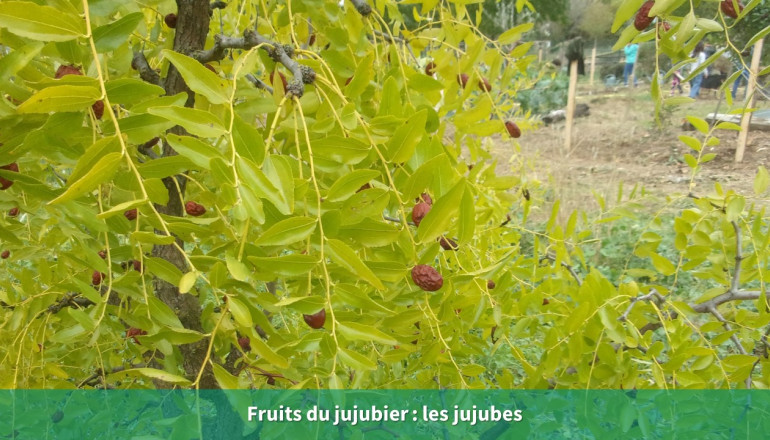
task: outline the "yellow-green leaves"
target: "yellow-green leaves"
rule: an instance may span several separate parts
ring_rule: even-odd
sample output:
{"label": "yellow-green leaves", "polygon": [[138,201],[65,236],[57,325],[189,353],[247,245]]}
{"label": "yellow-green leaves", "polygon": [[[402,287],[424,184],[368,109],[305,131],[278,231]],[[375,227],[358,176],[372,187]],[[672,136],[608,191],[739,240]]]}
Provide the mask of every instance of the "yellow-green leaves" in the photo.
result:
{"label": "yellow-green leaves", "polygon": [[276,246],[292,244],[306,239],[315,230],[317,223],[316,218],[300,217],[292,217],[281,221],[272,226],[261,235],[259,237],[254,244],[260,246]]}
{"label": "yellow-green leaves", "polygon": [[176,67],[191,90],[207,98],[213,104],[223,104],[229,101],[231,93],[231,87],[228,81],[220,77],[204,67],[201,63],[190,57],[169,50],[165,50],[161,53],[167,59]]}
{"label": "yellow-green leaves", "polygon": [[460,207],[465,190],[466,184],[464,179],[458,182],[448,193],[439,199],[421,222],[418,228],[418,237],[421,243],[432,241],[446,232],[452,219],[455,217]]}
{"label": "yellow-green leaves", "polygon": [[95,87],[89,86],[61,85],[46,88],[36,93],[20,105],[17,110],[20,113],[38,113],[61,112],[68,112],[81,111],[90,106],[101,97],[101,92]]}
{"label": "yellow-green leaves", "polygon": [[20,36],[44,42],[61,42],[75,39],[84,36],[86,32],[85,21],[76,15],[64,10],[48,6],[41,6],[33,2],[15,1],[2,1],[0,5],[0,27],[6,28],[11,32]]}
{"label": "yellow-green leaves", "polygon": [[119,152],[114,152],[104,156],[81,178],[70,184],[63,194],[50,202],[50,204],[62,203],[73,200],[93,190],[99,185],[111,179],[117,170],[120,164],[122,156]]}
{"label": "yellow-green leaves", "polygon": [[189,132],[194,135],[202,137],[219,137],[227,132],[219,118],[210,112],[203,110],[178,106],[169,106],[165,107],[153,107],[147,110],[150,114],[162,117],[174,123],[183,127]]}
{"label": "yellow-green leaves", "polygon": [[384,290],[385,287],[372,271],[365,265],[352,248],[351,248],[342,241],[334,239],[328,239],[326,248],[332,261],[338,264],[353,274],[358,276],[380,290]]}

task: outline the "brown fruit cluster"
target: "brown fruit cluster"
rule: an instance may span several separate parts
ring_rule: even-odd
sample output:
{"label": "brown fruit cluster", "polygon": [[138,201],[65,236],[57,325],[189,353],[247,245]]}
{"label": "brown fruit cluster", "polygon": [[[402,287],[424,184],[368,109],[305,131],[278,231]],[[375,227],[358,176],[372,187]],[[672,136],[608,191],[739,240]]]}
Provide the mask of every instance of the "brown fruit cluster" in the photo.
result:
{"label": "brown fruit cluster", "polygon": [[424,70],[425,74],[429,76],[433,76],[435,72],[436,67],[437,67],[435,63],[434,62],[430,62],[425,66]]}
{"label": "brown fruit cluster", "polygon": [[250,340],[248,337],[241,337],[239,338],[238,339],[238,343],[241,348],[244,352],[248,352],[251,351]]}
{"label": "brown fruit cluster", "polygon": [[[5,190],[11,186],[15,183],[11,180],[0,177],[0,190]],[[18,164],[14,162],[15,163],[8,164],[0,167],[0,169],[6,170],[14,172],[19,172]]]}
{"label": "brown fruit cluster", "polygon": [[651,9],[655,4],[654,0],[647,0],[641,7],[637,13],[635,18],[634,23],[635,28],[639,31],[643,31],[651,24],[655,17],[649,17],[648,15]]}
{"label": "brown fruit cluster", "polygon": [[495,288],[496,286],[495,282],[492,280],[488,280],[487,283],[487,289],[491,290]]}
{"label": "brown fruit cluster", "polygon": [[443,277],[437,270],[430,266],[421,264],[413,267],[411,271],[411,277],[415,284],[423,290],[431,292],[439,290],[443,285]]}
{"label": "brown fruit cluster", "polygon": [[431,205],[425,202],[421,202],[416,204],[413,209],[411,215],[412,219],[416,226],[419,226],[423,219],[431,209]]}
{"label": "brown fruit cluster", "polygon": [[164,20],[165,24],[170,28],[175,28],[177,23],[177,15],[173,13],[172,13],[165,15]]}
{"label": "brown fruit cluster", "polygon": [[460,73],[457,77],[458,84],[460,84],[462,88],[465,88],[469,79],[469,77],[467,74],[463,73],[461,75]]}
{"label": "brown fruit cluster", "polygon": [[106,250],[100,250],[98,253],[98,255],[101,257],[99,258],[105,259],[107,258],[107,254]]}
{"label": "brown fruit cluster", "polygon": [[506,121],[505,124],[506,129],[510,137],[515,138],[519,138],[521,135],[521,131],[517,124],[515,122],[511,121]]}
{"label": "brown fruit cluster", "polygon": [[137,217],[137,210],[135,207],[134,209],[128,210],[124,212],[124,217],[130,221],[135,220]]}
{"label": "brown fruit cluster", "polygon": [[15,208],[11,208],[8,212],[8,216],[11,217],[16,217],[19,213],[19,208],[17,207],[13,207]]}
{"label": "brown fruit cluster", "polygon": [[185,203],[185,210],[188,215],[196,217],[204,215],[206,211],[205,207],[193,201],[189,201]]}
{"label": "brown fruit cluster", "polygon": [[739,13],[743,10],[744,6],[739,2],[741,1],[736,1],[738,6],[738,10],[736,11],[735,7],[732,0],[723,0],[720,5],[721,11],[726,15],[734,19],[737,18]]}
{"label": "brown fruit cluster", "polygon": [[321,309],[320,311],[314,314],[303,314],[303,318],[307,325],[314,329],[319,329],[323,327],[325,323],[326,318],[326,314],[325,309]]}
{"label": "brown fruit cluster", "polygon": [[141,273],[143,272],[143,269],[141,261],[137,260],[129,260],[121,264],[122,268],[125,269],[130,270],[132,269]]}
{"label": "brown fruit cluster", "polygon": [[132,338],[136,344],[142,345],[141,344],[140,342],[137,338],[137,336],[147,335],[147,332],[143,330],[133,327],[132,327],[127,330],[126,334],[126,338]]}
{"label": "brown fruit cluster", "polygon": [[10,256],[10,252],[9,250],[5,250],[1,253],[0,254],[0,258],[4,259],[8,259]]}

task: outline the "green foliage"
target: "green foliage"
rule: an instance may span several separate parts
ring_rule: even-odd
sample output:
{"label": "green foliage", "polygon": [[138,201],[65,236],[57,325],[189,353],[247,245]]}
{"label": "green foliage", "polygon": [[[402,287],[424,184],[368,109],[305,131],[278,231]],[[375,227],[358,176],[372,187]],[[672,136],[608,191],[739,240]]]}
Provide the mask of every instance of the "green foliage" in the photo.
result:
{"label": "green foliage", "polygon": [[[559,203],[544,202],[545,189],[519,171],[497,176],[488,141],[496,137],[515,154],[519,144],[508,136],[504,121],[515,121],[526,132],[532,127],[521,99],[539,78],[526,74],[535,58],[526,44],[504,51],[530,25],[501,34],[501,42],[486,38],[464,6],[421,2],[421,19],[441,18],[394,39],[389,33],[400,26],[395,2],[377,2],[375,11],[363,17],[351,3],[293,2],[252,5],[232,3],[212,14],[206,49],[246,33],[234,50],[191,52],[162,21],[173,5],[163,3],[162,14],[140,3],[51,1],[48,6],[25,1],[0,4],[0,37],[11,53],[0,61],[0,157],[20,170],[0,169],[0,177],[13,183],[0,193],[0,240],[11,255],[0,263],[0,387],[9,388],[200,386],[207,376],[220,388],[277,387],[371,388],[724,387],[770,385],[762,337],[770,321],[764,291],[769,239],[762,202],[768,187],[767,171],[759,172],[754,197],[719,188],[700,198],[677,198],[673,226],[658,214],[636,239],[623,271],[593,260],[599,225],[636,216],[636,194],[620,195],[614,204],[597,197],[598,215],[559,212]],[[694,173],[714,158],[703,150],[716,142],[705,120],[691,119],[700,136],[682,139],[693,151],[683,158]],[[423,291],[410,272],[417,264],[435,267],[443,281],[437,291]],[[694,28],[662,43],[661,52],[680,57],[699,32]],[[180,74],[191,93],[150,84],[157,70],[165,79]],[[418,200],[431,198],[433,207],[419,222],[411,212]],[[82,73],[53,78],[61,65],[76,65]],[[426,75],[419,53],[435,64],[435,76]],[[711,286],[703,292],[680,292],[683,287]],[[624,31],[621,41],[649,37]],[[629,19],[628,8],[620,7],[618,23]],[[324,310],[322,329],[311,316]],[[172,296],[164,293],[165,282],[175,286]],[[282,55],[291,52],[301,68]],[[278,72],[290,80],[284,90]],[[181,20],[176,30],[191,29]]]}

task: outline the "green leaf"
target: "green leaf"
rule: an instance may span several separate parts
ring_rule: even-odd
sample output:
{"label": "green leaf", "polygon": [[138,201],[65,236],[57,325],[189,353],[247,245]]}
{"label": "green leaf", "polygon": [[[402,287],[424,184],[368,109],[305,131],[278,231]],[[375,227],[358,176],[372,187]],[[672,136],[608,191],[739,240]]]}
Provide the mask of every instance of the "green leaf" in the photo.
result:
{"label": "green leaf", "polygon": [[32,42],[15,50],[0,58],[0,80],[5,81],[12,76],[25,67],[33,60],[36,58],[45,45],[41,42]]}
{"label": "green leaf", "polygon": [[344,200],[351,196],[353,194],[363,185],[380,176],[380,172],[375,170],[355,170],[338,179],[329,190],[327,194],[326,200],[333,202]]}
{"label": "green leaf", "polygon": [[333,301],[340,301],[345,305],[357,308],[367,313],[373,313],[378,314],[393,315],[394,311],[389,309],[375,301],[365,292],[362,292],[360,287],[349,284],[338,284],[334,286],[334,292]]}
{"label": "green leaf", "polygon": [[283,192],[278,190],[273,182],[267,177],[263,171],[252,162],[242,157],[236,161],[236,170],[243,184],[246,184],[258,197],[263,198],[269,201],[283,213],[289,215],[290,211],[286,197]]}
{"label": "green leaf", "polygon": [[182,173],[184,171],[196,168],[194,164],[188,159],[182,156],[176,155],[177,156],[163,157],[149,161],[139,165],[138,168],[141,175],[146,179],[154,178],[158,179]]}
{"label": "green leaf", "polygon": [[253,327],[253,322],[251,314],[247,306],[246,306],[238,299],[234,297],[231,296],[227,297],[228,304],[228,308],[230,312],[238,324],[243,327],[248,328]]}
{"label": "green leaf", "polygon": [[269,272],[279,276],[290,277],[305,276],[314,269],[319,262],[318,257],[309,255],[294,254],[276,257],[259,257],[249,256],[248,260],[254,264],[258,271],[265,272]]}
{"label": "green leaf", "polygon": [[147,271],[155,275],[159,278],[173,285],[180,285],[180,280],[182,277],[182,272],[175,266],[171,263],[161,258],[151,257],[145,260],[147,263]]}
{"label": "green leaf", "polygon": [[38,5],[32,2],[16,1],[3,1],[0,5],[0,27],[5,27],[11,32],[20,36],[44,42],[59,42],[72,40],[84,36],[86,32],[85,21],[79,17],[58,8]]}
{"label": "green leaf", "polygon": [[84,176],[95,167],[95,165],[107,155],[113,153],[121,153],[121,148],[118,137],[113,136],[98,139],[91,147],[89,147],[78,161],[68,180],[73,182],[76,181]]}
{"label": "green leaf", "polygon": [[320,158],[346,165],[354,165],[359,163],[369,155],[370,150],[370,146],[362,142],[352,138],[346,138],[338,136],[331,136],[320,139],[311,140],[312,152]]}
{"label": "green leaf", "polygon": [[337,353],[340,359],[343,363],[356,370],[374,370],[377,368],[376,364],[366,357],[354,351],[339,347]]}
{"label": "green leaf", "polygon": [[131,233],[130,237],[132,242],[145,243],[157,245],[166,245],[174,243],[175,239],[172,235],[160,235],[153,232],[145,231],[136,231]]}
{"label": "green leaf", "polygon": [[242,262],[238,260],[235,256],[228,254],[226,257],[226,265],[229,271],[233,278],[239,281],[246,281],[250,275],[250,271],[248,267]]}
{"label": "green leaf", "polygon": [[534,22],[530,22],[528,23],[524,23],[507,30],[498,36],[497,40],[499,44],[505,45],[513,43],[517,41],[521,38],[521,34],[528,32],[534,27]]}
{"label": "green leaf", "polygon": [[293,297],[285,297],[272,305],[278,307],[283,307],[304,314],[310,314],[318,312],[321,309],[325,307],[326,301],[324,297],[316,295],[315,296]]}
{"label": "green leaf", "polygon": [[371,284],[375,287],[381,290],[385,290],[385,287],[372,271],[363,263],[354,250],[341,241],[334,239],[329,239],[327,242],[327,248],[330,258],[336,263],[343,267],[351,273],[360,277]]}
{"label": "green leaf", "polygon": [[178,286],[180,294],[188,293],[192,288],[197,280],[197,274],[194,270],[190,272],[186,273],[179,278],[179,282]]}
{"label": "green leaf", "polygon": [[16,110],[20,113],[38,113],[61,112],[69,112],[82,111],[90,106],[101,97],[101,93],[97,88],[89,86],[61,85],[46,88],[36,93],[21,104]]}
{"label": "green leaf", "polygon": [[247,159],[259,166],[263,163],[266,153],[266,147],[262,135],[257,128],[247,123],[236,113],[233,123],[233,130],[232,135],[235,149],[238,155]]}
{"label": "green leaf", "polygon": [[221,389],[228,389],[232,390],[241,388],[239,383],[238,378],[232,375],[223,367],[216,363],[212,363],[212,367],[215,378]]}
{"label": "green leaf", "polygon": [[175,375],[161,370],[149,368],[137,368],[133,369],[124,370],[124,373],[130,376],[138,374],[151,379],[155,379],[174,384],[182,386],[186,386],[191,385],[191,382],[187,379],[181,376]]}
{"label": "green leaf", "polygon": [[[135,144],[141,144],[146,142],[176,125],[165,118],[148,114],[140,114],[120,119],[119,122],[121,133],[127,135],[130,143]],[[115,129],[113,124],[107,124],[104,128],[104,134],[109,136],[115,134]]]}
{"label": "green leaf", "polygon": [[756,195],[760,195],[766,191],[770,182],[770,176],[767,170],[764,166],[759,166],[758,169],[757,174],[754,180],[753,187],[754,191]]}
{"label": "green leaf", "polygon": [[688,121],[692,124],[694,128],[703,134],[707,134],[709,130],[709,126],[708,122],[701,118],[693,116],[686,116],[687,121]]}
{"label": "green leaf", "polygon": [[109,99],[112,104],[118,104],[131,105],[151,98],[155,98],[164,94],[165,92],[163,88],[134,78],[121,78],[105,82],[105,88]]}
{"label": "green leaf", "polygon": [[108,154],[100,159],[88,173],[73,183],[69,185],[65,192],[53,200],[48,204],[55,204],[62,203],[73,200],[93,190],[103,183],[112,179],[119,166],[122,161],[122,155],[116,152]]}
{"label": "green leaf", "polygon": [[141,12],[136,12],[127,15],[116,21],[111,22],[107,24],[94,29],[93,34],[94,42],[98,52],[102,53],[115,50],[128,40],[131,34],[144,17]]}
{"label": "green leaf", "polygon": [[335,328],[347,339],[351,341],[356,341],[377,342],[388,345],[394,345],[398,344],[398,341],[390,336],[371,326],[366,325],[353,322],[338,322]]}
{"label": "green leaf", "polygon": [[219,137],[227,132],[219,118],[210,112],[203,110],[178,106],[169,106],[165,107],[153,107],[148,109],[148,113],[162,117],[184,128],[193,135],[212,138]]}
{"label": "green leaf", "polygon": [[166,135],[166,139],[169,143],[179,155],[186,157],[197,166],[204,169],[210,169],[210,162],[212,158],[217,157],[224,159],[221,153],[214,147],[196,138],[188,136],[181,136],[170,133]]}
{"label": "green leaf", "polygon": [[386,223],[369,218],[365,218],[361,222],[351,225],[347,225],[339,229],[339,235],[343,237],[351,239],[366,247],[379,247],[386,246],[396,241],[400,233],[399,229]]}
{"label": "green leaf", "polygon": [[115,215],[122,214],[127,210],[141,206],[147,202],[144,200],[138,199],[124,202],[114,206],[108,210],[99,213],[96,217],[100,219],[103,219],[111,217]]}
{"label": "green leaf", "polygon": [[458,239],[461,243],[465,243],[471,240],[475,232],[476,225],[475,210],[475,203],[471,188],[466,187],[460,204],[458,226]]}
{"label": "green leaf", "polygon": [[206,68],[199,62],[187,56],[168,50],[163,50],[162,55],[172,63],[178,69],[184,80],[191,90],[206,97],[213,104],[223,104],[229,101],[231,93],[231,87],[227,81]]}
{"label": "green leaf", "polygon": [[629,0],[621,3],[616,13],[611,29],[611,33],[616,33],[619,28],[624,24],[632,17],[634,16],[641,6],[645,0]]}
{"label": "green leaf", "polygon": [[271,364],[277,368],[284,369],[289,368],[289,363],[287,359],[273,351],[261,338],[251,338],[251,345],[252,351],[262,358],[265,361]]}
{"label": "green leaf", "polygon": [[417,234],[421,244],[432,241],[441,235],[445,234],[452,219],[457,213],[461,204],[466,185],[465,180],[461,179],[448,193],[437,200],[431,209],[421,222],[417,230]]}
{"label": "green leaf", "polygon": [[281,246],[296,243],[304,240],[312,234],[316,227],[318,219],[305,217],[291,217],[277,223],[264,232],[254,243],[254,245],[261,246]]}
{"label": "green leaf", "polygon": [[414,153],[415,149],[422,138],[425,134],[425,124],[427,121],[427,110],[425,109],[418,112],[404,122],[402,126],[397,129],[388,143],[388,150],[389,160],[396,163],[408,161]]}

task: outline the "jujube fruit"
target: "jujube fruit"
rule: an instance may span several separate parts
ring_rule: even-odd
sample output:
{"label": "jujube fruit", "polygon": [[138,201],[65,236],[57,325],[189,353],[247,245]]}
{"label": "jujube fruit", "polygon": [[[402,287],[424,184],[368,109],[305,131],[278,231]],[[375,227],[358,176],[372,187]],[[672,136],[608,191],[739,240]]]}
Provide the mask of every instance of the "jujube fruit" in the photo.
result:
{"label": "jujube fruit", "polygon": [[440,237],[438,240],[440,245],[444,250],[451,251],[455,251],[459,248],[458,247],[457,243],[451,239],[449,239],[445,237]]}
{"label": "jujube fruit", "polygon": [[469,79],[468,75],[464,73],[460,74],[457,77],[458,84],[459,84],[463,87],[461,88],[465,88]]}
{"label": "jujube fruit", "polygon": [[127,330],[126,334],[126,338],[131,338],[135,341],[134,342],[140,345],[141,345],[140,341],[137,338],[137,336],[147,335],[147,332],[143,330],[133,327],[132,327]]}
{"label": "jujube fruit", "polygon": [[16,217],[19,213],[19,208],[17,207],[13,207],[15,208],[11,208],[8,212],[8,216],[11,217]]}
{"label": "jujube fruit", "polygon": [[10,252],[9,250],[5,250],[1,253],[0,254],[0,258],[5,259],[9,258],[10,254]]}
{"label": "jujube fruit", "polygon": [[478,82],[479,86],[482,91],[490,92],[492,90],[492,86],[487,78],[483,78]]}
{"label": "jujube fruit", "polygon": [[176,14],[172,13],[165,15],[164,20],[165,24],[170,28],[175,28],[177,23],[177,18]]}
{"label": "jujube fruit", "polygon": [[412,219],[416,226],[418,226],[426,215],[430,211],[431,207],[428,203],[422,202],[415,205],[412,211],[411,215]]}
{"label": "jujube fruit", "polygon": [[421,264],[413,267],[411,271],[411,276],[414,283],[424,291],[430,291],[430,292],[439,290],[443,285],[443,276],[435,269],[428,265]]}
{"label": "jujube fruit", "polygon": [[55,79],[59,79],[66,75],[83,75],[79,68],[71,65],[60,65],[55,74]]}
{"label": "jujube fruit", "polygon": [[101,257],[99,258],[106,259],[107,257],[107,255],[106,250],[100,250],[98,253],[98,255]]}
{"label": "jujube fruit", "polygon": [[244,352],[249,352],[251,349],[250,343],[250,339],[247,337],[242,337],[238,339],[238,343],[241,348]]}
{"label": "jujube fruit", "polygon": [[105,277],[105,274],[98,271],[94,271],[92,274],[92,284],[95,286],[100,285]]}
{"label": "jujube fruit", "polygon": [[104,112],[104,103],[102,100],[98,100],[92,105],[92,109],[94,113],[94,115],[97,120],[101,120]]}
{"label": "jujube fruit", "polygon": [[495,288],[496,286],[495,282],[491,280],[488,280],[487,283],[487,289],[491,290]]}
{"label": "jujube fruit", "polygon": [[323,327],[325,323],[326,318],[326,314],[325,309],[321,309],[320,311],[314,314],[303,314],[303,318],[307,325],[314,329],[319,329]]}
{"label": "jujube fruit", "polygon": [[425,66],[424,70],[425,74],[431,76],[434,74],[436,66],[436,64],[432,62],[430,62]]}
{"label": "jujube fruit", "polygon": [[511,121],[506,121],[505,124],[506,129],[510,137],[515,138],[519,138],[521,135],[521,131],[517,124],[515,122]]}
{"label": "jujube fruit", "polygon": [[734,6],[732,0],[723,0],[720,5],[721,11],[726,15],[732,18],[737,18],[739,13],[743,10],[744,6],[738,1],[736,2],[738,6],[738,11],[736,11]]}
{"label": "jujube fruit", "polygon": [[204,206],[193,201],[189,201],[185,203],[185,210],[188,215],[196,217],[204,215],[207,212]]}
{"label": "jujube fruit", "polygon": [[[12,186],[14,182],[5,178],[0,177],[0,190],[4,190]],[[15,163],[8,164],[0,167],[0,169],[15,172],[19,172],[18,164],[14,162]]]}
{"label": "jujube fruit", "polygon": [[648,15],[651,9],[655,3],[653,0],[647,0],[641,7],[637,13],[635,18],[634,23],[635,28],[639,31],[643,31],[651,24],[655,17],[649,17]]}
{"label": "jujube fruit", "polygon": [[134,209],[128,210],[124,212],[124,217],[130,221],[135,220],[137,217],[137,210],[135,207]]}
{"label": "jujube fruit", "polygon": [[51,415],[51,420],[54,424],[58,423],[63,419],[64,415],[64,413],[60,410],[58,410]]}
{"label": "jujube fruit", "polygon": [[415,199],[415,202],[424,202],[431,206],[433,205],[433,201],[431,197],[428,193],[422,193],[419,197]]}

